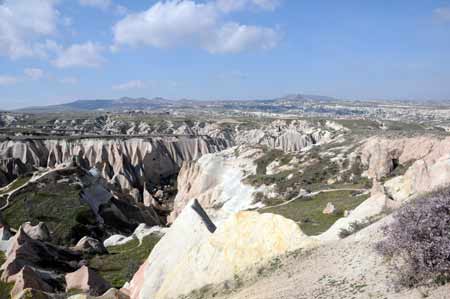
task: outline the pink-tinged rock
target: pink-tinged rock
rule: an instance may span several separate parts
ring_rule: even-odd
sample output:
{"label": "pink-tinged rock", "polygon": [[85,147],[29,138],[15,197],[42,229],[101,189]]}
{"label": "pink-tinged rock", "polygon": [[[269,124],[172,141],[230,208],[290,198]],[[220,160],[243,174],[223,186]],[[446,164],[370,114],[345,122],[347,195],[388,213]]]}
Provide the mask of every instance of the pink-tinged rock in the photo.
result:
{"label": "pink-tinged rock", "polygon": [[8,280],[9,283],[14,283],[14,286],[10,294],[12,298],[15,298],[26,289],[31,289],[39,291],[48,292],[54,292],[53,288],[42,279],[31,267],[25,266],[22,270],[14,275],[9,277]]}
{"label": "pink-tinged rock", "polygon": [[133,278],[130,283],[127,283],[120,291],[128,296],[132,298],[138,298],[139,294],[140,291],[145,282],[145,272],[149,265],[149,263],[148,258],[139,268],[137,272],[134,274]]}
{"label": "pink-tinged rock", "polygon": [[46,271],[51,271],[57,269],[65,272],[76,268],[76,266],[81,258],[81,255],[72,251],[57,247],[53,245],[37,240],[32,239],[24,232],[23,228],[20,228],[16,235],[12,238],[11,243],[6,255],[6,262],[0,267],[0,271],[3,271],[1,279],[5,281],[11,276],[16,274],[21,271],[23,267],[28,266],[42,269]]}
{"label": "pink-tinged rock", "polygon": [[326,206],[322,213],[326,215],[330,215],[335,213],[336,212],[336,208],[330,201]]}
{"label": "pink-tinged rock", "polygon": [[66,291],[73,290],[80,290],[84,292],[88,293],[92,295],[100,295],[107,291],[112,286],[107,282],[100,276],[97,273],[85,266],[82,266],[81,268],[74,272],[65,275],[66,285]]}

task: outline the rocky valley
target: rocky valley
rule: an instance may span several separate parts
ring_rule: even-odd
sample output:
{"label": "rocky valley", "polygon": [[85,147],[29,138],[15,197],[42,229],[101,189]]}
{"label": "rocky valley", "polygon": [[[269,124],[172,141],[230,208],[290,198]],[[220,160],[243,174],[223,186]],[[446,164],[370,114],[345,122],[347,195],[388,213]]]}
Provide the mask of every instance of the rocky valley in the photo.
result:
{"label": "rocky valley", "polygon": [[[446,298],[450,289],[446,283],[398,285],[395,267],[377,248],[386,238],[385,229],[396,222],[397,215],[415,203],[416,199],[446,189],[450,183],[450,135],[446,129],[445,109],[432,109],[412,105],[407,107],[418,110],[414,119],[394,108],[398,104],[340,102],[343,107],[334,105],[334,99],[318,99],[296,96],[272,101],[207,103],[208,107],[197,113],[185,107],[186,103],[168,103],[164,101],[123,99],[95,111],[96,102],[1,113],[0,141],[0,298],[104,298],[153,299],[198,298],[410,298]],[[280,108],[275,112],[261,108],[270,104]]]}

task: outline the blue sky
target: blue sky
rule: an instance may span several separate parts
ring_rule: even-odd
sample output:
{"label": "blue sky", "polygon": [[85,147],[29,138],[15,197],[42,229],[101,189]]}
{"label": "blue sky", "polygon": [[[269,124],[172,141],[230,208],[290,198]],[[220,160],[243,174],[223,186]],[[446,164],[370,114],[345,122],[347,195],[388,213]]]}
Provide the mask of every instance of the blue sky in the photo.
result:
{"label": "blue sky", "polygon": [[355,99],[450,99],[450,1],[391,0],[379,1],[233,0],[152,1],[147,0],[0,0],[0,110],[32,105],[56,104],[80,99],[115,98],[131,96],[203,99],[243,99],[270,98],[293,93],[309,93]]}

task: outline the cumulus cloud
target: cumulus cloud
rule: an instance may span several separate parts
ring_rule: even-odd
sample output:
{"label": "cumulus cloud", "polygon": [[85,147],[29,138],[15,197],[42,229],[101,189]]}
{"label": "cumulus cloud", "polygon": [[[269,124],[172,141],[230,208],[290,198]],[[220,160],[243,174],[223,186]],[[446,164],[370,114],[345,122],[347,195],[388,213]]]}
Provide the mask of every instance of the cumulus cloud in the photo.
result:
{"label": "cumulus cloud", "polygon": [[0,86],[11,85],[17,83],[18,79],[16,77],[4,75],[0,75]]}
{"label": "cumulus cloud", "polygon": [[[199,47],[213,53],[235,53],[251,49],[267,49],[275,46],[280,38],[277,30],[265,27],[243,25],[236,23],[223,21],[224,14],[232,10],[241,9],[240,6],[244,7],[250,1],[237,0],[220,3],[216,2],[197,2],[190,0],[181,1],[177,0],[158,2],[145,11],[128,15],[113,26],[114,39],[115,43],[113,47],[115,49],[122,45],[135,46],[149,46],[163,48],[182,46]],[[276,1],[250,0],[256,5],[261,6]]]}
{"label": "cumulus cloud", "polygon": [[44,37],[54,34],[56,30],[59,13],[55,6],[56,0],[6,0],[0,3],[0,55],[7,56],[13,59],[28,56],[42,55],[43,46],[38,44],[38,39]]}
{"label": "cumulus cloud", "polygon": [[139,80],[133,80],[121,84],[115,85],[112,88],[115,90],[124,90],[139,89],[145,87],[145,83],[143,81]]}
{"label": "cumulus cloud", "polygon": [[43,70],[38,68],[27,68],[24,70],[24,74],[29,78],[33,80],[38,80],[42,78],[44,74]]}
{"label": "cumulus cloud", "polygon": [[450,22],[450,7],[439,7],[441,8],[436,8],[433,12],[434,18],[437,20],[446,22]]}
{"label": "cumulus cloud", "polygon": [[139,13],[128,15],[114,26],[114,36],[116,44],[125,44],[133,46],[142,45],[148,45],[156,47],[169,47],[188,43],[186,42],[199,43],[204,39],[212,27],[216,26],[217,18],[217,12],[213,5],[207,4],[196,3],[192,1],[170,1],[166,2],[159,2],[146,11]]}
{"label": "cumulus cloud", "polygon": [[70,46],[65,49],[55,49],[57,53],[57,58],[53,62],[54,65],[59,68],[80,67],[97,67],[101,65],[105,60],[101,54],[104,49],[101,45],[89,41],[85,43],[81,44],[74,44]]}
{"label": "cumulus cloud", "polygon": [[206,46],[207,50],[213,53],[236,53],[255,48],[268,49],[275,47],[279,39],[278,33],[274,29],[261,27],[242,25],[235,23],[229,23],[224,25],[216,32],[214,37]]}

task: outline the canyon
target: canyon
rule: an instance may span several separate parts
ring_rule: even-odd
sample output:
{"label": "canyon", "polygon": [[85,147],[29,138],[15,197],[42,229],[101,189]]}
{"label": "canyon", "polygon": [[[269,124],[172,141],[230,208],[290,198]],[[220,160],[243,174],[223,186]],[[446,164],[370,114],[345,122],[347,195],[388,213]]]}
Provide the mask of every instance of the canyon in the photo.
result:
{"label": "canyon", "polygon": [[[381,238],[379,228],[390,223],[391,213],[418,196],[446,186],[450,181],[450,139],[440,131],[413,133],[409,136],[399,136],[397,131],[360,120],[350,123],[337,120],[273,119],[228,119],[200,121],[176,121],[169,119],[163,122],[173,124],[157,130],[141,124],[125,122],[129,136],[119,136],[119,130],[108,136],[24,136],[20,134],[4,137],[0,143],[0,195],[1,223],[0,248],[5,256],[0,272],[13,298],[23,298],[28,295],[55,298],[76,290],[69,298],[117,298],[145,299],[150,298],[277,298],[269,289],[264,294],[254,288],[276,283],[289,298],[317,294],[323,286],[320,277],[330,275],[325,271],[315,271],[317,280],[300,293],[294,290],[291,277],[283,278],[284,273],[295,271],[294,277],[313,271],[314,260],[327,260],[334,249],[343,261],[350,258],[359,271],[368,273],[362,280],[369,286],[354,294],[356,299],[371,296],[394,296],[386,278],[374,286],[369,280],[389,271],[368,246]],[[343,240],[342,232],[351,230],[355,222],[369,226]],[[359,279],[338,258],[336,265],[348,279]],[[380,272],[369,272],[369,262],[358,264],[365,252]],[[321,292],[319,298],[331,298],[332,291]],[[348,256],[348,248],[354,248],[358,254]],[[346,291],[340,290],[336,298],[344,298]],[[51,255],[56,256],[56,263],[48,261]],[[121,127],[113,123],[110,128]],[[328,285],[331,290],[339,287]]]}

